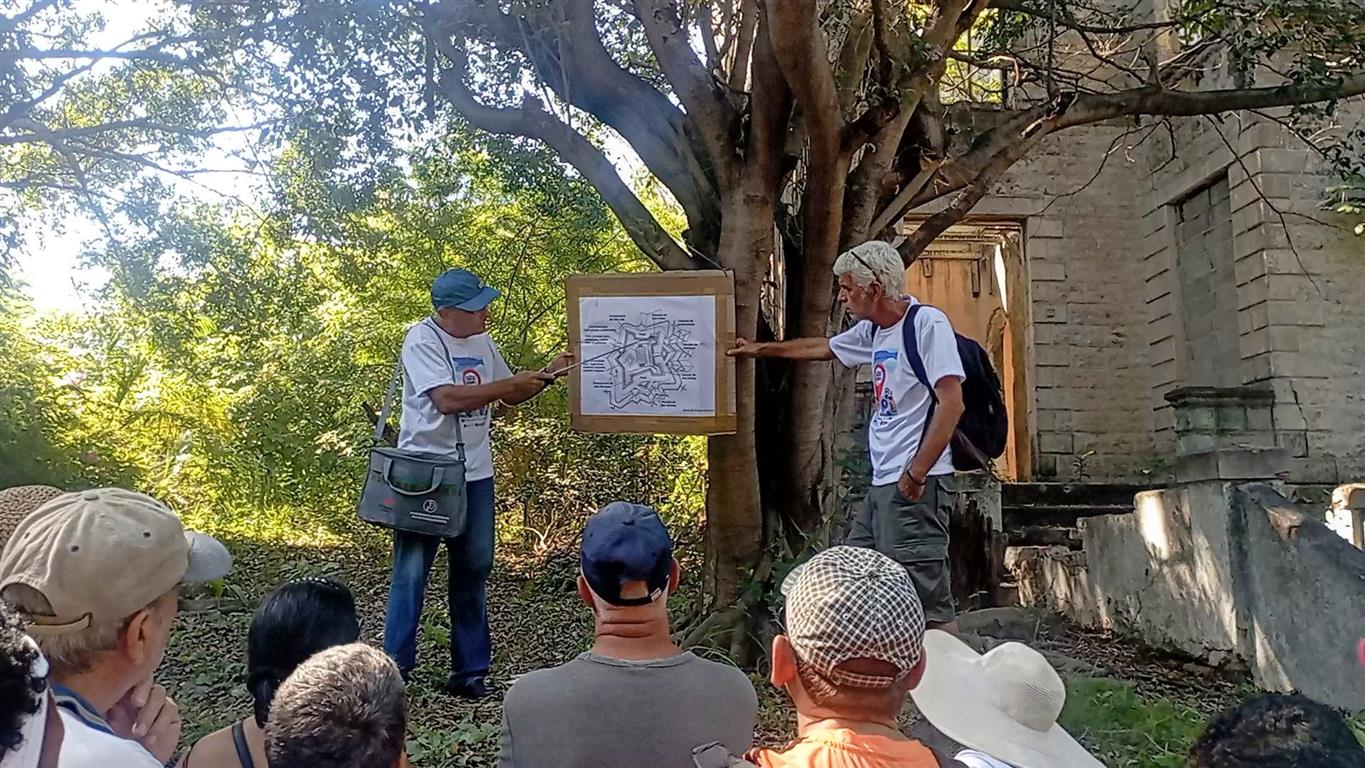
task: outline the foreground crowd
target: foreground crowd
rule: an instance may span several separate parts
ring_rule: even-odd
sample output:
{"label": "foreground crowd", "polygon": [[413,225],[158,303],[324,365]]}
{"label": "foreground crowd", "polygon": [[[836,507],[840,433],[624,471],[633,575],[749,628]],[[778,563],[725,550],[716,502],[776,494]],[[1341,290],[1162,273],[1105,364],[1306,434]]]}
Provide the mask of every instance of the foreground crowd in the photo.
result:
{"label": "foreground crowd", "polygon": [[[797,713],[797,739],[780,749],[752,747],[758,704],[754,689],[743,672],[681,650],[671,640],[665,603],[680,579],[669,533],[653,509],[616,501],[589,518],[583,531],[578,594],[596,619],[593,648],[564,665],[524,675],[506,694],[500,765],[530,768],[678,767],[915,768],[949,765],[977,768],[1062,768],[1101,765],[1055,723],[1066,697],[1062,681],[1041,655],[1023,644],[1005,643],[980,656],[950,633],[926,628],[923,609],[907,570],[876,550],[841,546],[826,550],[793,571],[781,586],[785,605],[771,650],[771,683],[787,693]],[[0,568],[0,768],[135,768],[177,764],[191,768],[385,768],[408,765],[404,750],[407,710],[403,676],[389,655],[361,643],[354,597],[334,579],[310,578],[284,584],[265,598],[248,629],[248,685],[255,707],[241,721],[179,751],[182,724],[174,701],[153,680],[167,647],[181,584],[222,578],[232,566],[227,549],[210,537],[184,530],[176,514],[147,496],[113,488],[43,497],[8,536]],[[1191,751],[1192,765],[1205,767],[1280,766],[1315,768],[1365,766],[1365,755],[1339,714],[1302,696],[1264,695],[1218,717]],[[904,735],[898,721],[907,696],[941,734],[965,747],[952,758]]]}

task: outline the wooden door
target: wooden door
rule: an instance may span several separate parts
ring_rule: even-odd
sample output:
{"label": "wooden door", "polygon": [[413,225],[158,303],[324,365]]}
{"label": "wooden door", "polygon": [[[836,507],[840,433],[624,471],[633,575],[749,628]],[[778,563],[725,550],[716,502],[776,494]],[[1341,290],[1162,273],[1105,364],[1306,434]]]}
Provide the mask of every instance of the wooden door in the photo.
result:
{"label": "wooden door", "polygon": [[981,343],[1001,378],[1010,424],[1010,432],[1005,453],[996,463],[997,474],[1006,481],[1025,479],[1029,474],[1026,429],[1026,414],[1015,414],[1015,405],[1023,399],[1015,396],[1021,383],[1016,376],[1016,358],[1023,348],[1013,336],[1014,326],[1001,289],[1000,280],[1005,278],[1007,286],[1016,282],[1000,273],[1012,270],[1011,259],[993,243],[971,243],[932,248],[907,269],[907,290],[920,302],[937,307],[945,312],[956,331]]}

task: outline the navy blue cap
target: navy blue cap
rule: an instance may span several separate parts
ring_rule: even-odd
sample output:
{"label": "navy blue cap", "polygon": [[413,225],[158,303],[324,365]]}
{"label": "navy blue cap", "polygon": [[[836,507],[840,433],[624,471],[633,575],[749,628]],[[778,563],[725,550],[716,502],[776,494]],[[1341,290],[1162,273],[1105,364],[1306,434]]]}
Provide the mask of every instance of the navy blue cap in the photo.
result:
{"label": "navy blue cap", "polygon": [[500,291],[483,283],[480,278],[468,270],[456,268],[445,271],[435,279],[431,287],[432,304],[435,309],[452,308],[474,312],[484,309],[495,299],[500,296]]}
{"label": "navy blue cap", "polygon": [[[583,532],[580,564],[584,577],[595,594],[612,605],[623,606],[643,605],[652,602],[667,588],[672,566],[672,539],[657,512],[648,506],[617,501],[607,505],[588,519]],[[621,585],[633,581],[643,581],[647,586],[649,595],[638,598],[622,598]]]}

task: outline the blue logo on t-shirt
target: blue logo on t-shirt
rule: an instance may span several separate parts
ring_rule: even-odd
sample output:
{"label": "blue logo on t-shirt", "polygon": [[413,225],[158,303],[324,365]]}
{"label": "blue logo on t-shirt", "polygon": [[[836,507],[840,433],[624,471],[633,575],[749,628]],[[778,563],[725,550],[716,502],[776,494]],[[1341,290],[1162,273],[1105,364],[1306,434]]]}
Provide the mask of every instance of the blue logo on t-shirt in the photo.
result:
{"label": "blue logo on t-shirt", "polygon": [[888,377],[896,366],[898,355],[895,350],[876,350],[873,356],[873,375],[874,393],[877,401],[879,418],[895,416],[897,412],[894,396],[887,384]]}
{"label": "blue logo on t-shirt", "polygon": [[[470,386],[476,386],[483,383],[484,379],[483,369],[486,361],[481,357],[451,356],[451,361],[457,373],[458,383]],[[492,411],[491,405],[461,413],[461,425],[468,427],[478,427],[486,423]]]}

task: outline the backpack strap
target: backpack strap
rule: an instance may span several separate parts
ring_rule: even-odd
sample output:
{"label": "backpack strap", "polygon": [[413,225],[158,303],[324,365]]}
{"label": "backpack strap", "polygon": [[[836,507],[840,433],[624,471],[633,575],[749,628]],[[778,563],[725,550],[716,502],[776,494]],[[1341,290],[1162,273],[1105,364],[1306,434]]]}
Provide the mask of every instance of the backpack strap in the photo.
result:
{"label": "backpack strap", "polygon": [[902,325],[902,338],[907,360],[916,378],[928,391],[930,398],[930,404],[920,436],[921,445],[932,421],[938,402],[937,394],[932,384],[928,379],[927,371],[921,354],[918,347],[918,337],[916,324],[918,312],[925,308],[924,304],[917,303],[911,305],[908,309]]}
{"label": "backpack strap", "polygon": [[719,742],[712,742],[707,744],[696,747],[692,750],[693,765],[697,768],[758,768],[754,764],[736,756]]}

